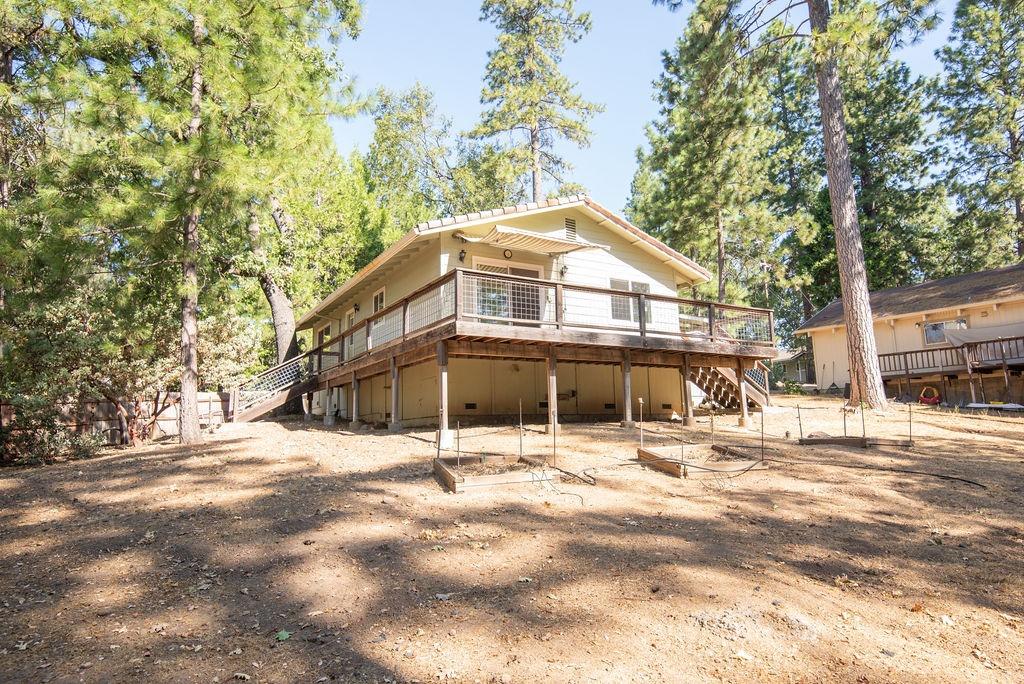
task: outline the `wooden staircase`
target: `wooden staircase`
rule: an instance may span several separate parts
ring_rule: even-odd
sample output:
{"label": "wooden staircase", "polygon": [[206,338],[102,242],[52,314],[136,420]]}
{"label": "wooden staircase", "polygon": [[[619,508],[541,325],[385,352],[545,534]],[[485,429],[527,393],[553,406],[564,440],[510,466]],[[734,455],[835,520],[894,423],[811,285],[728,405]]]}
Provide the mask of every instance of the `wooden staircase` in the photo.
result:
{"label": "wooden staircase", "polygon": [[[720,408],[739,410],[739,391],[735,371],[729,368],[707,367],[691,367],[689,380],[702,390],[710,401]],[[769,369],[759,361],[755,368],[746,370],[746,389],[748,408],[759,408],[770,404],[770,394],[768,390],[768,377]]]}
{"label": "wooden staircase", "polygon": [[247,380],[231,391],[230,422],[247,422],[260,417],[292,400],[316,389],[317,382],[314,361],[318,350],[313,350],[288,360]]}

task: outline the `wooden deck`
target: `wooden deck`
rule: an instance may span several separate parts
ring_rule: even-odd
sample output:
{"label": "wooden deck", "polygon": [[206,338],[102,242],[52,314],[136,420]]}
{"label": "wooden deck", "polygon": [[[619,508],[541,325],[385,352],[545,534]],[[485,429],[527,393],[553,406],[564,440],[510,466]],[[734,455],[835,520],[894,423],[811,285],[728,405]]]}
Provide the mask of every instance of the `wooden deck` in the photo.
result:
{"label": "wooden deck", "polygon": [[[399,368],[434,359],[446,368],[448,356],[532,360],[543,360],[551,366],[559,361],[622,364],[626,373],[631,365],[687,368],[722,367],[750,378],[738,386],[735,399],[746,407],[748,383],[759,402],[767,399],[766,376],[756,362],[776,357],[771,310],[568,284],[560,282],[456,269],[351,327],[338,337],[241,385],[233,398],[234,415],[250,415],[269,402],[273,391],[284,392],[289,378],[304,382],[311,377],[318,391],[352,383],[354,390],[362,379],[390,372],[396,377]],[[398,382],[392,382],[392,392],[397,392]]]}

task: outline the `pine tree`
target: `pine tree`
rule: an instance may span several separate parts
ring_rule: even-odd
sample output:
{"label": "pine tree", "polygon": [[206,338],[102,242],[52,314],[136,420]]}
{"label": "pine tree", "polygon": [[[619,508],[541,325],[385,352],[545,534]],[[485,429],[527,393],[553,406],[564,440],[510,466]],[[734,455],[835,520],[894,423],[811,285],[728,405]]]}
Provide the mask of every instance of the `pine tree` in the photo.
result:
{"label": "pine tree", "polygon": [[576,91],[576,87],[559,69],[567,42],[577,42],[591,29],[589,13],[575,13],[575,0],[483,0],[480,20],[493,22],[498,30],[498,47],[489,52],[481,102],[489,106],[472,135],[479,138],[490,138],[504,133],[519,139],[517,161],[530,175],[533,201],[542,199],[542,183],[545,175],[561,183],[569,164],[554,150],[555,140],[562,138],[578,146],[589,145],[590,131],[586,123],[604,108],[582,98]]}
{"label": "pine tree", "polygon": [[965,264],[966,270],[1009,262],[1014,252],[1018,260],[1024,260],[1024,4],[1016,0],[961,0],[957,6],[948,46],[936,52],[944,67],[944,77],[937,91],[942,128],[950,140],[948,181],[957,194],[961,213],[956,222],[968,230],[955,238],[961,253],[972,254],[974,263]]}
{"label": "pine tree", "polygon": [[767,255],[772,251],[769,237],[776,223],[759,202],[771,192],[763,164],[772,135],[760,124],[759,109],[765,97],[758,83],[745,70],[722,71],[718,66],[736,52],[742,39],[728,19],[717,21],[697,9],[690,17],[685,35],[679,40],[673,53],[663,55],[664,72],[655,85],[663,116],[648,129],[649,152],[642,152],[628,212],[634,221],[681,251],[716,266],[716,299],[748,299],[747,285],[757,284],[753,292],[764,291]]}
{"label": "pine tree", "polygon": [[81,163],[124,167],[130,171],[113,188],[98,188],[93,200],[115,208],[117,222],[127,229],[125,219],[146,220],[146,234],[151,252],[170,254],[180,264],[181,330],[181,439],[185,444],[200,441],[196,396],[199,380],[199,326],[200,273],[224,232],[240,230],[239,216],[245,216],[259,188],[268,198],[265,151],[280,154],[282,123],[295,115],[295,110],[310,101],[308,92],[324,91],[322,75],[331,71],[318,42],[330,23],[349,29],[358,13],[354,1],[292,3],[285,8],[269,2],[191,2],[183,4],[149,0],[83,6],[75,16],[82,38],[79,74],[84,86],[80,120],[104,140]]}

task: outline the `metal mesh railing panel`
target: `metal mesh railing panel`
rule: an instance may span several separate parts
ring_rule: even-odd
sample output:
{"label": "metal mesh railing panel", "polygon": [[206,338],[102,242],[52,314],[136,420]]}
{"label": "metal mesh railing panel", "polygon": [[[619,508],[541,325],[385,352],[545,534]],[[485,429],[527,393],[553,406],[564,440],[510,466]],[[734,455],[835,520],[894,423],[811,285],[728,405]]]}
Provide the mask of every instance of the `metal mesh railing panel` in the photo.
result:
{"label": "metal mesh railing panel", "polygon": [[486,276],[466,274],[463,279],[462,308],[461,315],[485,321],[512,321],[546,323],[553,323],[555,319],[553,304],[554,298],[554,287],[550,285],[538,284],[507,279],[497,276]]}
{"label": "metal mesh railing panel", "polygon": [[350,333],[346,335],[346,345],[345,360],[351,359],[364,353],[367,351],[367,330],[365,326],[359,326]]}
{"label": "metal mesh railing panel", "polygon": [[631,293],[616,294],[575,289],[566,285],[563,289],[563,322],[571,326],[601,328],[619,328],[627,330],[639,331],[639,296]]}
{"label": "metal mesh railing panel", "polygon": [[409,327],[407,332],[411,332],[428,326],[453,315],[455,307],[454,297],[455,291],[455,285],[453,280],[449,280],[425,292],[410,300],[408,304]]}
{"label": "metal mesh railing panel", "polygon": [[772,334],[769,314],[765,311],[725,308],[715,307],[715,336],[750,342],[767,343],[772,342]]}
{"label": "metal mesh railing panel", "polygon": [[310,378],[313,372],[312,358],[311,353],[307,353],[256,376],[240,384],[237,391],[238,404],[236,412],[255,405],[289,387]]}
{"label": "metal mesh railing panel", "polygon": [[372,347],[376,348],[394,340],[402,337],[402,321],[403,311],[400,307],[394,309],[378,318],[374,320],[370,323],[370,336]]}

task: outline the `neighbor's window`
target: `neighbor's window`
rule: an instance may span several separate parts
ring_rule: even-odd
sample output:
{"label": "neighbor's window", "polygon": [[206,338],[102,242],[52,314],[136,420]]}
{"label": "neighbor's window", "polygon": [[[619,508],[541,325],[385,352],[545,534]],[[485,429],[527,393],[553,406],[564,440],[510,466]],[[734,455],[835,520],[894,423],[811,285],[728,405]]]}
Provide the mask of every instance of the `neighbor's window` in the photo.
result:
{"label": "neighbor's window", "polygon": [[951,330],[968,329],[967,321],[964,317],[952,320],[925,323],[924,328],[924,332],[925,344],[930,345],[942,344],[946,342],[945,330]]}
{"label": "neighbor's window", "polygon": [[[611,300],[613,320],[639,322],[638,308],[639,301],[636,297],[612,296]],[[615,279],[610,279],[610,288],[614,290],[629,291],[636,293],[650,294],[650,283]],[[648,302],[644,312],[648,321],[651,316],[650,303]]]}
{"label": "neighbor's window", "polygon": [[373,312],[376,313],[380,311],[385,308],[385,290],[386,289],[382,288],[373,294]]}

